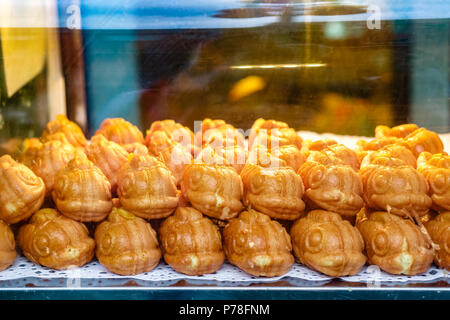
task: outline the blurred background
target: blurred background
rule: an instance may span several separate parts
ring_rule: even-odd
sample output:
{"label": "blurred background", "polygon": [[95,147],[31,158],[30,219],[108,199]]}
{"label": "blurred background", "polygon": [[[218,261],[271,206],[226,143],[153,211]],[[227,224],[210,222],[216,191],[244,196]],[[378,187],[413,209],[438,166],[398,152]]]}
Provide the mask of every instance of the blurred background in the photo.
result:
{"label": "blurred background", "polygon": [[393,1],[246,1],[235,0],[162,2],[158,1],[103,0],[21,1],[4,0],[0,6],[0,141],[2,152],[17,149],[23,138],[40,135],[46,123],[59,113],[65,113],[80,125],[88,136],[94,133],[105,117],[123,117],[146,131],[154,120],[173,119],[193,129],[194,121],[207,117],[224,119],[239,128],[248,129],[258,117],[278,119],[286,122],[295,129],[351,135],[372,136],[376,125],[383,124],[390,126],[411,121],[441,133],[450,132],[449,77],[449,52],[450,6],[448,1],[399,0]]}

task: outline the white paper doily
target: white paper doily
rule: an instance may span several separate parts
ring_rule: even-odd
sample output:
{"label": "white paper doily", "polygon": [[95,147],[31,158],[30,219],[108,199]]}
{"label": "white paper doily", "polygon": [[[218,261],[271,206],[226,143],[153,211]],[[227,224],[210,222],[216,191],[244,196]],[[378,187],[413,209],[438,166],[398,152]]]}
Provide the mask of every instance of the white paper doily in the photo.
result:
{"label": "white paper doily", "polygon": [[[297,263],[292,266],[289,272],[282,276],[278,277],[254,277],[231,265],[226,263],[216,272],[212,274],[207,274],[200,276],[189,276],[176,272],[168,265],[162,262],[152,271],[132,276],[121,276],[110,272],[103,267],[99,262],[95,260],[81,267],[62,271],[54,270],[40,266],[30,261],[23,256],[19,256],[15,261],[12,266],[0,273],[0,281],[27,278],[55,279],[60,278],[95,279],[131,279],[158,282],[176,280],[211,280],[223,282],[238,282],[257,283],[272,282],[288,277],[302,280],[318,282],[331,280],[333,278],[317,272]],[[379,282],[428,282],[449,277],[448,272],[433,265],[432,265],[427,272],[414,276],[392,275],[379,270],[376,266],[365,266],[360,273],[354,276],[340,277],[340,279],[350,282],[374,283]]]}

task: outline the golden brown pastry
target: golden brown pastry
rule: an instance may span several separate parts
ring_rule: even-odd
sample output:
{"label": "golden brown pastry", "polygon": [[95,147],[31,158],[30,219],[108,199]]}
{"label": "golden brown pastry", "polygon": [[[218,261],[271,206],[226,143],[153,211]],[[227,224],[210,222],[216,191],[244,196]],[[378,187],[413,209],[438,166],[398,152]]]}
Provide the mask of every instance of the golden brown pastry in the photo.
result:
{"label": "golden brown pastry", "polygon": [[94,255],[95,241],[88,234],[88,230],[84,224],[65,217],[53,209],[47,208],[38,211],[34,214],[27,224],[21,226],[18,233],[17,243],[26,257],[33,262],[50,268],[59,270],[74,267],[79,267],[91,261]]}
{"label": "golden brown pastry", "polygon": [[181,191],[184,197],[191,203],[193,207],[210,217],[222,220],[227,220],[236,216],[243,208],[241,200],[243,195],[243,185],[240,176],[232,167],[223,165],[211,165],[203,163],[194,163],[187,166],[184,172],[181,182]]}
{"label": "golden brown pastry", "polygon": [[112,207],[112,201],[111,186],[107,178],[100,169],[85,157],[76,157],[68,163],[66,167],[59,171],[55,178],[55,182],[52,194],[53,201],[60,212],[65,216],[74,220],[84,222],[98,222],[106,218],[111,211]]}
{"label": "golden brown pastry", "polygon": [[241,213],[238,217],[231,220],[225,227],[223,231],[224,243],[224,250],[229,262],[246,272],[254,276],[262,276],[269,277],[280,276],[288,272],[294,262],[294,258],[291,253],[292,247],[290,236],[282,226],[276,221],[270,219],[270,217],[254,210],[249,210]]}
{"label": "golden brown pastry", "polygon": [[349,148],[341,144],[333,144],[323,149],[322,152],[328,155],[333,156],[341,160],[343,164],[351,166],[355,171],[358,171],[360,167],[360,161],[356,152]]}
{"label": "golden brown pastry", "polygon": [[297,172],[301,165],[305,162],[305,158],[301,152],[296,146],[292,145],[283,145],[278,148],[274,149],[271,150],[271,154],[276,157],[285,161],[287,166],[291,167],[295,172]]}
{"label": "golden brown pastry", "polygon": [[409,146],[410,149],[414,154],[417,158],[422,152],[426,151],[434,154],[439,153],[443,153],[444,150],[443,143],[438,134],[432,131],[430,131],[424,128],[419,129],[414,131],[404,138],[404,143]]}
{"label": "golden brown pastry", "polygon": [[211,129],[230,128],[234,127],[232,125],[225,122],[224,120],[220,119],[214,119],[206,118],[202,120],[201,127],[202,132],[204,132]]}
{"label": "golden brown pastry", "polygon": [[244,142],[245,140],[243,136],[239,131],[234,128],[225,128],[221,129],[212,129],[208,130],[203,133],[203,145],[208,145],[212,147],[216,152],[222,149],[237,146],[244,148]]}
{"label": "golden brown pastry", "polygon": [[10,224],[16,223],[29,217],[40,208],[44,200],[46,192],[45,185],[42,179],[35,174],[26,166],[13,160],[10,155],[5,155],[0,158],[0,219]]}
{"label": "golden brown pastry", "polygon": [[204,145],[208,144],[213,147],[216,152],[221,149],[228,147],[236,146],[244,147],[245,143],[245,139],[243,134],[232,125],[227,123],[223,120],[212,120],[207,118],[202,121],[201,128],[195,135],[195,145],[199,148]]}
{"label": "golden brown pastry", "polygon": [[294,253],[298,260],[303,264],[313,269],[330,276],[337,277],[357,274],[363,267],[367,259],[363,253],[364,247],[364,242],[361,235],[358,230],[347,221],[342,219],[340,215],[333,212],[321,210],[312,210],[305,217],[301,218],[295,222],[290,231]]}
{"label": "golden brown pastry", "polygon": [[193,158],[191,153],[187,150],[179,143],[172,142],[169,147],[159,152],[157,156],[169,169],[172,173],[176,180],[177,186],[181,182],[182,176],[185,169],[187,165],[193,162]]}
{"label": "golden brown pastry", "polygon": [[145,144],[147,147],[150,154],[150,155],[157,156],[162,152],[167,149],[171,147],[173,145],[177,143],[172,140],[171,140],[166,132],[162,131],[156,131],[151,134],[152,135],[147,134]]}
{"label": "golden brown pastry", "polygon": [[155,230],[144,220],[121,208],[113,208],[107,219],[97,226],[95,231],[96,255],[100,263],[108,270],[117,274],[124,275],[135,275],[141,273],[150,271],[157,266],[161,258],[161,254]]}
{"label": "golden brown pastry", "polygon": [[207,144],[203,146],[202,147],[200,152],[194,160],[194,163],[202,163],[210,165],[221,165],[230,166],[231,168],[231,164],[223,157],[221,152],[219,153],[210,146]]}
{"label": "golden brown pastry", "polygon": [[325,165],[337,164],[350,166],[353,170],[358,171],[360,167],[360,161],[358,156],[356,152],[349,148],[341,144],[334,144],[329,146],[325,146],[320,150],[309,150],[303,154],[307,155],[306,161],[313,161],[318,162]]}
{"label": "golden brown pastry", "polygon": [[310,151],[321,151],[326,148],[330,146],[338,144],[337,140],[326,138],[324,139],[323,139],[312,141],[305,141],[305,147]]}
{"label": "golden brown pastry", "polygon": [[395,137],[379,137],[381,138],[376,138],[368,141],[364,140],[358,140],[356,143],[356,149],[360,151],[375,151],[380,149],[388,145],[398,143],[402,141],[402,139]]}
{"label": "golden brown pastry", "polygon": [[385,271],[394,274],[398,274],[413,275],[422,273],[428,270],[433,260],[434,253],[430,243],[417,225],[406,219],[384,212],[371,212],[368,217],[360,221],[357,226],[365,242],[366,252],[370,264],[375,264]]}
{"label": "golden brown pastry", "polygon": [[91,138],[90,144],[86,148],[86,154],[89,160],[91,160],[97,167],[101,169],[103,173],[108,179],[111,185],[112,192],[115,193],[117,186],[117,179],[118,173],[122,165],[128,161],[128,152],[120,145],[107,139],[102,135],[97,135]]}
{"label": "golden brown pastry", "polygon": [[274,129],[278,129],[289,128],[288,124],[284,122],[274,120],[270,119],[271,120],[266,120],[262,118],[258,118],[253,124],[250,131],[249,138],[249,146],[252,146],[256,137],[257,136],[259,131],[264,131],[264,130],[268,131]]}
{"label": "golden brown pastry", "polygon": [[401,160],[406,165],[416,168],[416,158],[412,152],[409,149],[402,145],[396,144],[391,144],[393,145],[388,145],[376,151],[368,151],[366,155],[361,162],[361,168],[374,163],[372,162],[377,161],[377,158],[382,157],[393,159],[393,158]]}
{"label": "golden brown pastry", "polygon": [[247,151],[243,148],[237,145],[232,146],[223,148],[219,150],[219,155],[223,158],[225,159],[226,163],[230,164],[236,171],[237,173],[241,172],[246,162],[248,156]]}
{"label": "golden brown pastry", "polygon": [[166,120],[162,121],[157,121],[152,123],[151,128],[147,132],[145,143],[147,146],[150,154],[158,158],[170,169],[176,180],[177,185],[180,183],[182,175],[186,165],[192,163],[194,150],[193,143],[194,140],[192,131],[188,128],[171,120]]}
{"label": "golden brown pastry", "polygon": [[127,121],[121,118],[106,118],[101,124],[99,128],[95,133],[95,135],[100,134],[104,135],[107,139],[115,142],[123,146],[127,151],[133,147],[128,145],[137,142],[143,144],[144,142],[144,138],[142,133],[138,127]]}
{"label": "golden brown pastry", "polygon": [[432,203],[431,199],[428,195],[428,184],[424,177],[415,169],[410,166],[406,165],[399,159],[383,157],[374,158],[374,163],[361,168],[360,175],[363,183],[364,191],[363,195],[366,205],[373,210],[383,210],[402,217],[412,217],[417,220],[417,218],[426,214],[429,210]]}
{"label": "golden brown pastry", "polygon": [[23,150],[19,157],[19,161],[23,164],[30,168],[31,168],[35,161],[37,157],[39,150],[42,146],[40,139],[36,138],[28,138],[23,141]]}
{"label": "golden brown pastry", "polygon": [[152,123],[150,129],[146,131],[145,144],[152,152],[153,150],[152,154],[156,156],[160,151],[152,149],[151,144],[155,144],[155,141],[163,141],[160,139],[167,139],[172,142],[179,143],[184,148],[193,155],[194,153],[194,133],[187,127],[183,125],[172,120],[165,120],[161,121],[156,121]]}
{"label": "golden brown pastry", "polygon": [[[71,121],[63,114],[57,115],[55,120],[48,122],[45,129],[42,134],[41,137],[42,142],[52,141],[55,140],[65,142],[69,142],[73,147],[78,148],[83,148],[87,145],[87,141],[82,130],[75,122]],[[63,137],[57,134],[58,133],[62,133]]]}
{"label": "golden brown pastry", "polygon": [[440,214],[432,220],[425,224],[426,228],[434,243],[436,243],[439,247],[439,249],[435,251],[434,262],[440,267],[445,269],[450,270],[450,212],[447,211]]}
{"label": "golden brown pastry", "polygon": [[222,239],[218,227],[209,219],[203,216],[201,212],[191,207],[179,207],[172,216],[168,217],[162,224],[160,230],[160,234],[161,246],[166,263],[170,265],[176,271],[189,275],[199,275],[216,272],[222,266],[225,256],[222,246]]}
{"label": "golden brown pastry", "polygon": [[404,143],[402,139],[394,137],[383,137],[379,138],[376,138],[369,141],[363,140],[358,140],[356,143],[355,151],[357,154],[361,162],[368,153],[368,151],[376,151],[386,146],[394,144],[399,144],[403,145],[409,149],[409,146],[405,144]]}
{"label": "golden brown pastry", "polygon": [[253,148],[254,145],[262,145],[270,150],[279,148],[280,146],[289,145],[293,145],[301,151],[303,141],[302,139],[293,128],[277,128],[273,129],[260,129],[256,131],[256,135],[254,139],[251,144],[249,139],[249,149]]}
{"label": "golden brown pastry", "polygon": [[12,265],[16,258],[17,254],[16,249],[16,245],[13,232],[8,224],[0,220],[0,271],[7,269],[11,265]]}
{"label": "golden brown pastry", "polygon": [[[273,149],[271,153],[265,146],[261,145],[255,145],[249,152],[248,158],[246,163],[260,166],[264,168],[272,168],[287,167],[288,165],[287,161],[279,157],[282,156],[281,152],[277,151],[279,149]],[[278,156],[273,155],[276,153]],[[285,158],[289,158],[286,155]]]}
{"label": "golden brown pastry", "polygon": [[149,153],[148,148],[143,144],[138,142],[134,142],[134,143],[127,144],[126,149],[129,153],[132,153],[136,155],[148,155]]}
{"label": "golden brown pastry", "polygon": [[346,165],[343,160],[337,157],[332,153],[327,153],[320,151],[309,151],[305,162],[314,162],[319,163],[323,165]]}
{"label": "golden brown pastry", "polygon": [[254,164],[247,163],[241,172],[241,176],[244,186],[244,205],[249,208],[253,208],[273,218],[285,220],[294,220],[300,217],[305,208],[305,204],[302,200],[304,192],[304,188],[301,177],[290,167],[269,167],[265,168]]}
{"label": "golden brown pastry", "polygon": [[[45,136],[45,137],[46,138],[41,140],[45,142],[52,141],[59,141],[65,144],[71,144],[72,145],[66,135],[62,132],[54,132],[56,133],[52,133]],[[83,151],[83,147],[78,147],[80,146],[75,147],[74,145],[74,147],[79,149]]]}
{"label": "golden brown pastry", "polygon": [[432,208],[437,211],[446,211],[450,210],[450,156],[443,154],[432,154],[428,152],[422,152],[417,159],[418,172],[422,174],[428,182],[429,190],[429,195],[433,201]]}
{"label": "golden brown pastry", "polygon": [[45,184],[47,195],[51,194],[54,186],[54,180],[57,173],[67,165],[69,161],[73,159],[75,155],[82,157],[84,154],[76,150],[72,145],[63,143],[55,140],[53,141],[49,141],[42,144],[41,148],[36,150],[35,160],[32,162],[31,168],[35,174],[42,178]]}
{"label": "golden brown pastry", "polygon": [[170,215],[174,211],[177,206],[179,196],[177,192],[176,179],[166,165],[152,156],[148,155],[144,156],[134,155],[126,164],[122,166],[118,176],[118,186],[117,191],[120,202],[123,208],[144,219],[155,219],[164,218]]}
{"label": "golden brown pastry", "polygon": [[160,131],[165,132],[172,141],[180,143],[184,145],[190,145],[194,143],[194,135],[192,131],[187,127],[181,124],[169,119],[169,120],[158,121],[152,122],[150,129],[146,133],[146,142],[151,140],[152,136],[156,131]]}
{"label": "golden brown pastry", "polygon": [[375,138],[390,137],[403,138],[405,137],[419,128],[416,124],[403,124],[401,125],[395,126],[391,128],[387,126],[383,125],[380,125],[376,126],[375,131]]}
{"label": "golden brown pastry", "polygon": [[364,205],[363,197],[363,187],[361,179],[357,172],[353,168],[348,165],[341,164],[339,160],[335,163],[336,157],[331,157],[322,152],[318,152],[316,157],[312,154],[318,151],[313,151],[309,158],[300,168],[298,172],[300,175],[304,184],[305,192],[305,200],[311,209],[316,209],[321,208],[326,210],[335,212],[348,219],[352,219]]}
{"label": "golden brown pastry", "polygon": [[[228,129],[234,130],[235,128],[234,126],[220,119],[215,119],[215,120],[208,118],[203,119],[203,120],[201,124],[201,130],[202,134],[210,130],[214,130],[225,131]],[[195,137],[196,143],[202,144],[206,141],[198,140],[198,137]]]}
{"label": "golden brown pastry", "polygon": [[[409,148],[416,158],[423,152],[426,151],[434,154],[443,152],[443,144],[438,134],[432,131],[423,128],[412,130],[415,125],[407,125],[404,127],[400,126],[392,132],[385,135],[387,129],[383,128],[379,129],[377,138],[370,141],[358,140],[356,150],[360,159],[367,155],[367,151],[376,151],[388,145],[396,144]],[[409,132],[410,134],[404,135]]]}

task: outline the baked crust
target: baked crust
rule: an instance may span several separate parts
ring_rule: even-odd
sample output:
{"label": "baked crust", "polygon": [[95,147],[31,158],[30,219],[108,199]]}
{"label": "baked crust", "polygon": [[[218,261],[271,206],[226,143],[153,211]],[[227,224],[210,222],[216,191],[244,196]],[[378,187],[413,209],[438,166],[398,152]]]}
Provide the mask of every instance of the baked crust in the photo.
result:
{"label": "baked crust", "polygon": [[338,213],[344,217],[350,219],[356,215],[364,205],[363,197],[363,187],[361,179],[357,172],[351,166],[343,164],[337,157],[329,155],[323,152],[313,151],[306,162],[301,166],[298,172],[302,179],[305,189],[305,199],[308,205],[312,209],[316,209],[320,208]]}
{"label": "baked crust", "polygon": [[357,227],[364,239],[369,263],[377,265],[383,270],[392,274],[398,274],[413,275],[425,272],[430,266],[433,261],[434,254],[431,243],[427,239],[418,226],[408,219],[404,219],[386,212],[379,211],[370,213],[367,217],[363,218],[357,223]]}
{"label": "baked crust", "polygon": [[304,187],[301,177],[290,167],[285,166],[281,167],[263,167],[255,164],[247,163],[241,172],[241,176],[244,187],[244,206],[255,209],[275,219],[292,220],[299,218],[305,208],[305,204],[302,200],[304,192]]}
{"label": "baked crust", "polygon": [[193,207],[210,217],[222,220],[227,220],[236,216],[243,208],[242,200],[243,192],[243,186],[241,178],[233,168],[229,166],[212,164],[198,163],[194,163],[187,166],[184,172],[181,184],[181,191],[184,197],[191,203]]}
{"label": "baked crust", "polygon": [[375,136],[376,138],[387,137],[392,137],[403,138],[405,137],[419,128],[416,124],[403,124],[401,125],[395,126],[391,128],[387,126],[383,125],[380,125],[376,126],[375,131]]}
{"label": "baked crust", "polygon": [[76,156],[83,157],[84,153],[75,148],[71,145],[56,140],[52,140],[42,144],[40,148],[35,150],[35,159],[32,161],[31,168],[35,174],[42,178],[45,184],[47,194],[50,195],[53,190],[56,174],[62,169],[66,167],[69,162]]}
{"label": "baked crust", "polygon": [[4,270],[11,266],[15,260],[17,255],[16,248],[16,244],[13,233],[9,225],[4,222],[0,219],[0,271]]}
{"label": "baked crust", "polygon": [[450,210],[450,156],[441,153],[432,155],[430,152],[422,152],[417,159],[418,168],[418,172],[422,174],[428,183],[429,189],[428,195],[432,198],[432,208],[438,212]]}
{"label": "baked crust", "polygon": [[425,224],[426,228],[434,243],[436,243],[439,247],[439,249],[435,251],[434,261],[439,267],[444,268],[450,271],[450,212],[446,211],[448,212],[443,212],[438,215],[432,220]]}
{"label": "baked crust", "polygon": [[374,158],[374,163],[361,168],[360,174],[363,184],[364,190],[363,194],[366,205],[373,210],[383,210],[402,217],[412,217],[416,219],[427,214],[432,204],[432,200],[428,195],[428,184],[424,177],[415,169],[410,166],[406,165],[399,159],[383,157]]}
{"label": "baked crust", "polygon": [[10,224],[19,222],[28,218],[42,206],[46,193],[44,181],[25,165],[15,161],[8,155],[3,155],[0,159],[0,219]]}
{"label": "baked crust", "polygon": [[290,236],[278,221],[271,220],[269,216],[254,210],[249,210],[241,213],[238,217],[231,220],[225,227],[223,231],[225,253],[230,263],[236,266],[246,272],[254,276],[262,276],[269,277],[280,276],[288,272],[294,262],[294,258],[291,253],[292,247]]}
{"label": "baked crust", "polygon": [[111,185],[112,192],[115,193],[117,186],[117,179],[118,173],[122,165],[126,163],[128,159],[128,152],[120,145],[107,139],[102,135],[96,135],[91,138],[90,144],[86,148],[86,154],[89,160],[91,160],[97,167],[101,169],[103,173],[108,179]]}
{"label": "baked crust", "polygon": [[55,210],[47,208],[38,211],[32,216],[28,223],[21,226],[18,233],[17,241],[23,253],[30,261],[50,268],[59,270],[82,266],[92,260],[94,255],[95,241],[88,236],[88,230],[84,224],[65,217]]}
{"label": "baked crust", "polygon": [[201,212],[191,207],[179,207],[172,216],[168,217],[162,224],[160,230],[160,238],[164,259],[175,271],[189,275],[199,275],[216,272],[222,266],[225,256],[222,246],[222,239],[218,227],[209,219],[203,216]]}
{"label": "baked crust", "polygon": [[103,120],[99,128],[95,133],[95,135],[102,134],[106,138],[117,143],[121,145],[128,151],[134,147],[129,144],[138,143],[144,144],[144,138],[142,132],[136,126],[122,118],[107,118]]}
{"label": "baked crust", "polygon": [[99,261],[106,269],[117,274],[124,275],[134,275],[153,270],[158,264],[161,258],[161,254],[155,230],[143,219],[136,216],[122,208],[113,208],[107,219],[97,226],[95,231],[96,251],[96,255]]}
{"label": "baked crust", "polygon": [[179,197],[176,185],[176,179],[166,165],[153,156],[148,155],[142,156],[134,154],[126,164],[124,164],[119,172],[117,193],[121,204],[125,209],[142,218],[147,219],[155,219],[164,218],[173,213],[177,206]]}
{"label": "baked crust", "polygon": [[290,231],[294,253],[298,260],[303,264],[313,269],[334,277],[344,276],[357,274],[363,267],[367,259],[363,253],[364,247],[364,242],[362,237],[358,230],[336,213],[322,210],[312,210],[306,215],[295,222]]}
{"label": "baked crust", "polygon": [[41,136],[42,142],[57,140],[62,142],[66,142],[70,143],[73,147],[78,148],[84,148],[87,144],[87,140],[83,132],[79,126],[75,122],[71,121],[63,114],[60,114],[56,116],[55,120],[48,122]]}
{"label": "baked crust", "polygon": [[76,157],[68,163],[67,166],[58,172],[55,178],[55,184],[52,193],[52,197],[55,204],[59,211],[65,216],[74,220],[82,222],[98,222],[106,218],[111,211],[112,207],[112,199],[111,186],[107,178],[100,169],[85,157]]}
{"label": "baked crust", "polygon": [[[150,129],[146,131],[145,144],[149,149],[152,155],[156,156],[159,152],[165,149],[170,146],[172,142],[179,144],[185,149],[192,155],[194,154],[194,134],[189,128],[178,123],[173,120],[169,119],[168,120],[156,121],[151,124]],[[158,145],[164,145],[159,148],[158,149]]]}

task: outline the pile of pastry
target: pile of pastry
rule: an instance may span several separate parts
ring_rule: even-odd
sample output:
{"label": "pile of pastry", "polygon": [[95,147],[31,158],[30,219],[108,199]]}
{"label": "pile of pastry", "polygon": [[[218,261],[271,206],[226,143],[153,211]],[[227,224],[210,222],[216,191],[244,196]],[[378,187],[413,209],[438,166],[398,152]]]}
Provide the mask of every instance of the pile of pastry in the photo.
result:
{"label": "pile of pastry", "polygon": [[434,261],[440,267],[450,270],[450,157],[445,153],[439,134],[410,124],[393,127],[377,126],[374,139],[358,142],[356,149],[351,149],[333,140],[305,141],[283,121],[257,119],[247,134],[222,120],[204,119],[197,133],[172,120],[156,121],[144,134],[134,125],[121,118],[106,119],[89,141],[75,123],[61,115],[49,123],[40,138],[27,139],[19,159],[4,155],[0,160],[0,267],[5,270],[16,258],[16,244],[29,260],[49,268],[62,269],[83,266],[95,257],[109,271],[123,275],[132,275],[152,270],[162,259],[176,271],[190,275],[213,273],[226,261],[254,276],[282,276],[296,261],[310,268],[331,276],[344,276],[357,274],[366,263],[373,264],[390,273],[412,275],[425,272]]}

